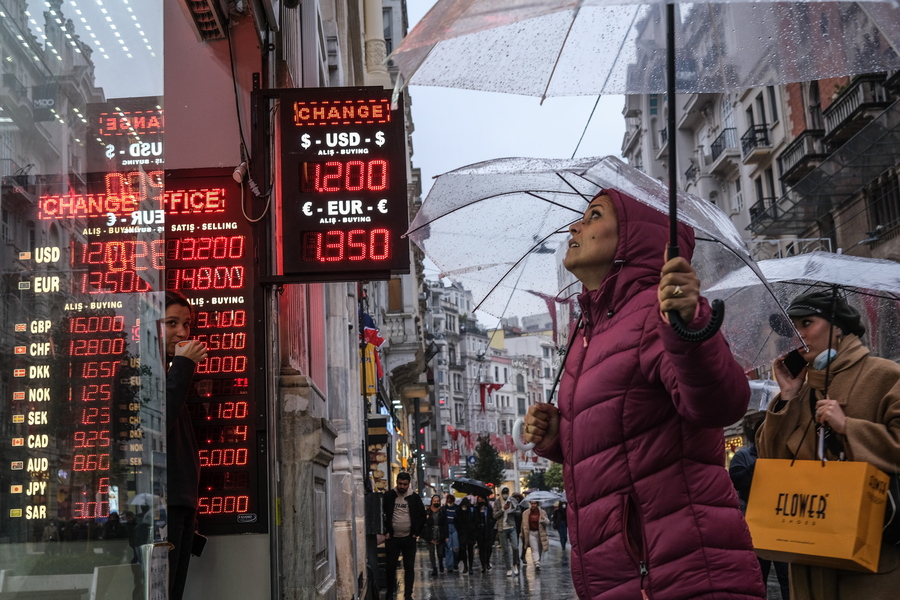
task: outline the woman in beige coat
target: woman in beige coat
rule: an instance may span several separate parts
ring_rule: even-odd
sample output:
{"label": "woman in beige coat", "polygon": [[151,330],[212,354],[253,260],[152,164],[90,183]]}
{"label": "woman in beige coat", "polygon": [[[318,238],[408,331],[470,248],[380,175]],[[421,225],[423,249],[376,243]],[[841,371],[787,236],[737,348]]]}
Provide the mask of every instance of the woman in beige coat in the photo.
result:
{"label": "woman in beige coat", "polygon": [[531,500],[529,509],[522,512],[521,529],[521,536],[524,547],[531,547],[532,559],[536,571],[540,571],[540,562],[543,552],[549,550],[549,537],[547,531],[547,526],[549,523],[549,519],[545,511],[539,506],[539,502]]}
{"label": "woman in beige coat", "polygon": [[[834,304],[832,291],[819,291],[796,297],[787,311],[810,350],[800,353],[808,364],[796,377],[792,377],[782,358],[774,363],[773,372],[782,392],[770,402],[765,421],[756,436],[759,458],[772,458],[813,460],[817,458],[817,427],[826,426],[826,459],[868,462],[889,474],[900,472],[900,366],[891,361],[871,356],[869,350],[859,339],[865,332],[858,312],[839,297]],[[848,600],[895,597],[900,588],[900,550],[896,546],[882,545],[878,572],[872,574],[794,564],[790,564],[791,600]],[[829,368],[827,398],[824,394],[826,376],[825,365],[830,338],[834,356]]]}

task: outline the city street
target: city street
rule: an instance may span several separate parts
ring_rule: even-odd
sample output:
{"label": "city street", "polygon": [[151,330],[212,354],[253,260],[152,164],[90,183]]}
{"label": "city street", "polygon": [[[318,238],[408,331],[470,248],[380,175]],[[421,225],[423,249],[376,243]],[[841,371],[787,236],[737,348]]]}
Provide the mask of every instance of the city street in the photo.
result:
{"label": "city street", "polygon": [[[432,577],[427,548],[420,544],[417,554],[417,569],[413,596],[414,600],[455,600],[460,599],[485,600],[499,598],[512,598],[526,600],[576,599],[569,568],[571,546],[567,546],[564,556],[559,545],[559,539],[554,531],[550,531],[550,550],[543,555],[540,572],[535,571],[531,563],[530,550],[527,554],[527,567],[521,568],[518,576],[506,577],[499,545],[495,546],[492,561],[494,568],[482,574],[479,567],[467,574],[457,573],[449,574],[445,572]],[[783,600],[773,568],[767,583],[768,600]],[[399,567],[397,576],[399,588],[396,598],[403,599],[403,568]]]}
{"label": "city street", "polygon": [[[480,565],[471,573],[441,573],[432,577],[427,549],[421,543],[417,555],[417,567],[413,598],[417,600],[455,600],[460,599],[485,600],[497,598],[536,599],[562,599],[575,598],[569,567],[570,546],[567,546],[564,557],[557,538],[552,531],[550,539],[550,548],[543,556],[540,572],[536,572],[531,562],[531,552],[527,552],[527,567],[521,568],[518,576],[506,577],[499,545],[495,546],[492,558],[493,569],[481,574]],[[398,583],[400,587],[396,598],[403,599],[403,571],[401,566],[398,570]]]}

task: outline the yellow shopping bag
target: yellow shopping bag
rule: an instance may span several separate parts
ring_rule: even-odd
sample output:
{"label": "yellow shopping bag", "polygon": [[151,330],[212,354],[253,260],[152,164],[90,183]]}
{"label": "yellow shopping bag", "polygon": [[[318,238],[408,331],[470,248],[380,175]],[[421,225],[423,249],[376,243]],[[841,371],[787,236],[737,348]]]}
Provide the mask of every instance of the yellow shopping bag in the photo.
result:
{"label": "yellow shopping bag", "polygon": [[746,516],[757,554],[764,558],[810,565],[875,572],[879,561],[888,479],[887,475],[868,463],[831,461],[827,462],[802,460],[760,459],[756,463]]}

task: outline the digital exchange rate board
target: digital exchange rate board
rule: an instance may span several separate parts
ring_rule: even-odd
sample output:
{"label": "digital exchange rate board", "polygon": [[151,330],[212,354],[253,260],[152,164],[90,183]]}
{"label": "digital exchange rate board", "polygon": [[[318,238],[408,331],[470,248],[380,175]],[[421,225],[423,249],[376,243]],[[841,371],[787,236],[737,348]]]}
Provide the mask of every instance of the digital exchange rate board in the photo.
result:
{"label": "digital exchange rate board", "polygon": [[402,96],[396,107],[391,104],[391,90],[371,87],[353,88],[311,88],[279,91],[280,117],[282,212],[282,274],[308,281],[387,279],[393,274],[408,273],[410,265],[408,241],[402,237],[408,227],[407,153]]}
{"label": "digital exchange rate board", "polygon": [[37,229],[28,250],[20,249],[2,281],[7,305],[2,351],[9,372],[3,375],[8,396],[3,491],[0,530],[13,541],[33,541],[47,518],[92,526],[103,523],[111,512],[135,511],[165,496],[165,422],[162,401],[165,391],[160,322],[164,288],[181,290],[194,305],[195,325],[192,335],[209,346],[209,358],[198,366],[189,401],[200,448],[201,476],[200,524],[206,534],[266,531],[265,468],[265,411],[254,359],[257,352],[255,268],[252,231],[241,216],[236,186],[226,171],[200,178],[183,173],[138,170],[89,175],[80,191],[67,184],[46,184],[33,192],[33,203],[10,204],[4,195],[4,209],[20,208],[24,218],[33,218]]}

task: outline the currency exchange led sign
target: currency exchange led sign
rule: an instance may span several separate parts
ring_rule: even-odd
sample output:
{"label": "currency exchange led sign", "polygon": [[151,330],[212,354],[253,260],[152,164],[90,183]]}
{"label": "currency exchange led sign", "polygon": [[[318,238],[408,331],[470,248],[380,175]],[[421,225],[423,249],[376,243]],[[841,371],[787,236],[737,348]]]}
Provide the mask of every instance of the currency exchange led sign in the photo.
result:
{"label": "currency exchange led sign", "polygon": [[405,138],[402,105],[391,110],[391,91],[380,88],[323,88],[287,91],[281,95],[281,113],[283,216],[283,274],[310,280],[384,279],[395,273],[409,272],[408,242],[401,238],[408,225]]}

